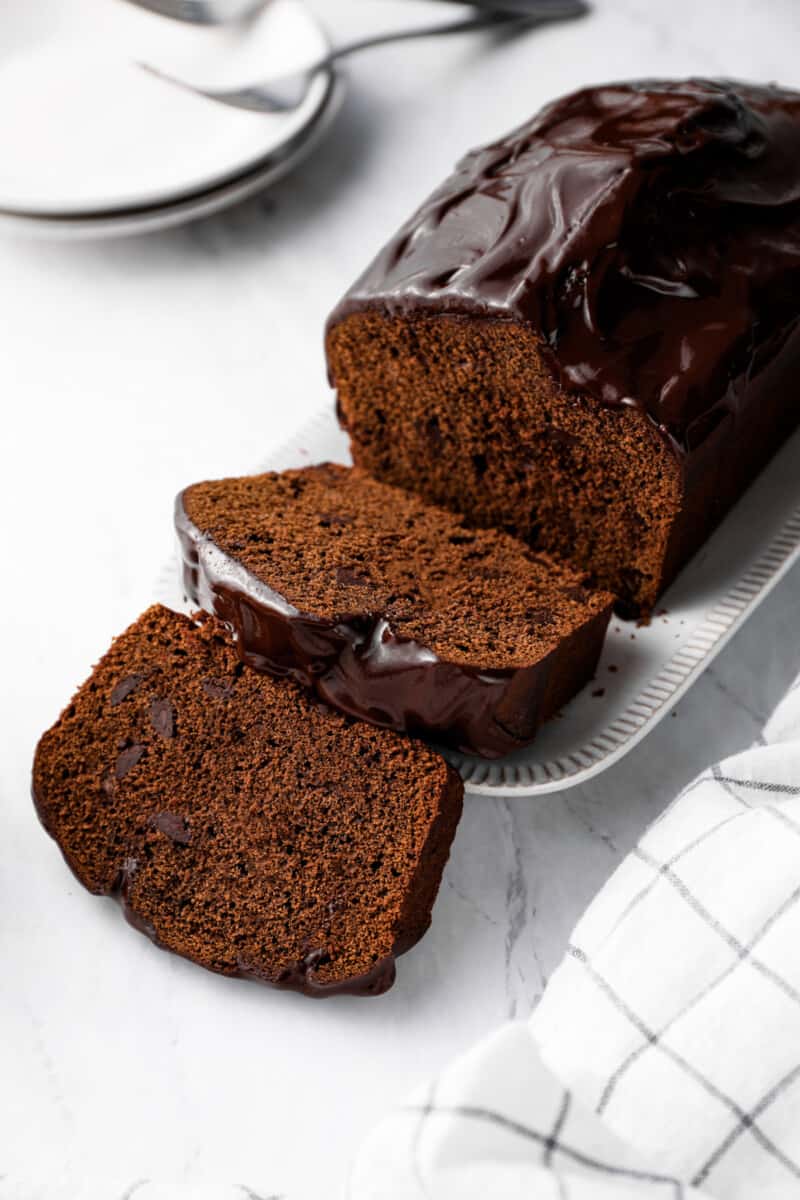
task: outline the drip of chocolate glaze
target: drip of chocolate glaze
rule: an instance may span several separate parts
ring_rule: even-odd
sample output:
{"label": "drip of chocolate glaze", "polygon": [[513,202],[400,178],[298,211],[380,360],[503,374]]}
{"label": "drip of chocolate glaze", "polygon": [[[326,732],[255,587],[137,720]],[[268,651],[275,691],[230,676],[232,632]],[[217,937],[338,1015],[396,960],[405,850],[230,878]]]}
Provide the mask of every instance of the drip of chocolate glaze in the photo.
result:
{"label": "drip of chocolate glaze", "polygon": [[[724,80],[694,79],[682,82],[647,81],[584,89],[557,101],[507,138],[471,153],[386,246],[331,315],[329,328],[355,311],[378,310],[392,316],[444,315],[510,321],[528,325],[541,337],[543,353],[560,385],[611,406],[632,405],[645,412],[680,457],[701,445],[728,416],[736,416],[751,382],[780,357],[800,325],[800,93]],[[789,387],[795,355],[787,351],[778,386]]]}
{"label": "drip of chocolate glaze", "polygon": [[296,679],[326,703],[357,718],[398,731],[425,732],[441,742],[487,758],[501,757],[531,742],[535,730],[589,679],[596,665],[610,613],[610,604],[535,665],[521,668],[484,670],[441,660],[431,649],[398,634],[382,614],[359,614],[347,619],[328,620],[302,613],[215,544],[188,517],[180,494],[176,501],[175,524],[182,551],[184,588],[191,602],[221,618],[234,632],[242,660],[255,669]]}
{"label": "drip of chocolate glaze", "polygon": [[[396,978],[396,955],[409,947],[403,947],[388,955],[378,959],[369,969],[361,974],[329,983],[319,980],[315,972],[315,955],[307,955],[305,959],[288,967],[274,977],[242,959],[237,960],[235,971],[225,973],[235,978],[246,979],[284,990],[299,992],[311,998],[322,998],[335,995],[378,996],[390,989]],[[152,923],[141,915],[130,902],[129,894],[138,866],[136,858],[129,858],[125,863],[109,894],[120,903],[126,921],[135,929],[146,936],[160,949],[173,952],[171,948],[164,945]],[[68,865],[72,865],[67,857]]]}
{"label": "drip of chocolate glaze", "polygon": [[[242,959],[237,961],[235,971],[226,974],[285,990],[299,992],[312,998],[322,998],[335,995],[380,996],[392,987],[396,977],[396,957],[408,951],[419,938],[414,936],[406,940],[398,940],[390,954],[379,958],[363,973],[333,982],[320,981],[316,975],[317,956],[313,954],[283,970],[275,978]],[[130,926],[147,937],[159,949],[174,953],[173,949],[162,942],[153,924],[139,912],[131,902],[130,892],[139,865],[136,856],[132,854],[127,857],[112,884],[104,893],[119,903],[124,917]],[[39,801],[35,788],[32,788],[32,797],[36,811],[44,827],[54,836],[48,826],[45,809]],[[79,866],[62,846],[61,850],[64,860],[79,882],[83,882]]]}
{"label": "drip of chocolate glaze", "polygon": [[297,991],[312,998],[322,998],[335,995],[380,996],[392,987],[396,977],[396,961],[393,953],[377,960],[369,970],[358,976],[332,983],[324,983],[317,978],[314,967],[313,954],[281,972],[277,978],[271,978],[242,960],[237,963],[237,973],[240,977],[250,979],[283,989]]}

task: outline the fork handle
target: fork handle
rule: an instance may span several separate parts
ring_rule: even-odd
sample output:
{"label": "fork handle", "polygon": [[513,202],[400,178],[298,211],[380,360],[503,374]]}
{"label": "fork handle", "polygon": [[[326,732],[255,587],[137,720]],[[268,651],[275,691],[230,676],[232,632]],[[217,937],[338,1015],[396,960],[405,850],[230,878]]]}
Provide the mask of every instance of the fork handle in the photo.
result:
{"label": "fork handle", "polygon": [[515,26],[581,16],[588,12],[587,0],[466,0],[470,5],[484,10],[480,16],[469,17],[445,24],[407,29],[369,36],[334,48],[311,67],[308,74],[315,74],[329,68],[345,57],[370,48],[407,40],[427,38],[507,25]]}
{"label": "fork handle", "polygon": [[582,15],[588,11],[588,3],[577,3],[573,0],[439,0],[439,2],[454,3],[473,8],[482,9],[504,14],[515,14],[543,20]]}
{"label": "fork handle", "polygon": [[[492,28],[516,31],[552,20],[561,20],[584,15],[590,9],[587,0],[470,0],[474,8],[481,9],[480,14],[443,24],[398,30],[369,36],[334,48],[317,61],[291,75],[272,79],[263,83],[236,89],[207,89],[193,86],[143,63],[139,65],[151,74],[185,90],[233,108],[262,113],[285,113],[297,108],[307,91],[311,80],[320,73],[329,71],[341,59],[365,49],[400,42]],[[516,5],[513,11],[496,9],[497,3]]]}

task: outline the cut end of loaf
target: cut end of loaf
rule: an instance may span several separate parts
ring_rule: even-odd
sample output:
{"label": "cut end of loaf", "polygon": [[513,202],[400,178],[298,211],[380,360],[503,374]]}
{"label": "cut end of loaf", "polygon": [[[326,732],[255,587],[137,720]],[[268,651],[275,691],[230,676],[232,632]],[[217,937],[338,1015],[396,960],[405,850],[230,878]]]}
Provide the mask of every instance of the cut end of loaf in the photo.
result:
{"label": "cut end of loaf", "polygon": [[330,371],[356,463],[383,481],[419,492],[428,501],[462,513],[475,525],[504,528],[531,545],[581,565],[598,586],[615,593],[625,611],[649,611],[663,586],[670,531],[681,506],[681,474],[673,453],[645,415],[633,409],[611,409],[558,388],[535,333],[513,322],[442,315],[389,316],[375,309],[347,314],[329,330],[327,344]]}

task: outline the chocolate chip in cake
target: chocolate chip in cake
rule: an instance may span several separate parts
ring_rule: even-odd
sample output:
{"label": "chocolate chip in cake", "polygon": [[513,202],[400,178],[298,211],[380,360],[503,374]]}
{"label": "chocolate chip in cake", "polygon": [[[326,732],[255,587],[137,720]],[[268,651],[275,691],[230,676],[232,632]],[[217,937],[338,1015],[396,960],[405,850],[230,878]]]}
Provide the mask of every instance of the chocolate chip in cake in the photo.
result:
{"label": "chocolate chip in cake", "polygon": [[159,736],[166,739],[173,738],[175,727],[175,720],[173,708],[169,700],[160,698],[152,701],[150,705],[150,718],[153,726]]}
{"label": "chocolate chip in cake", "polygon": [[153,817],[151,823],[153,827],[163,833],[174,842],[183,845],[188,845],[191,839],[191,834],[188,822],[181,815],[165,811]]}
{"label": "chocolate chip in cake", "polygon": [[133,674],[127,676],[118,682],[112,690],[110,697],[110,702],[113,708],[121,703],[125,698],[136,690],[144,678],[140,675]]}
{"label": "chocolate chip in cake", "polygon": [[369,575],[361,568],[355,568],[349,565],[341,565],[336,567],[336,582],[341,585],[347,587],[362,587],[369,586],[371,581]]}
{"label": "chocolate chip in cake", "polygon": [[140,760],[145,752],[145,746],[141,744],[132,743],[120,752],[117,756],[114,769],[117,780],[122,780],[128,773]]}
{"label": "chocolate chip in cake", "polygon": [[227,682],[223,680],[211,679],[202,679],[201,684],[202,688],[206,695],[214,699],[227,700],[233,695],[233,686],[231,682]]}
{"label": "chocolate chip in cake", "polygon": [[[319,705],[290,680],[276,680],[243,667],[227,629],[213,618],[190,619],[158,606],[147,611],[111,647],[65,713],[39,743],[34,764],[34,797],[40,817],[80,881],[93,893],[120,895],[130,922],[162,946],[222,974],[244,976],[318,995],[346,992],[377,995],[394,982],[394,959],[424,934],[461,808],[463,788],[457,775],[436,752],[421,743],[352,720]],[[142,678],[137,703],[110,707],[106,699],[115,682],[135,674]],[[181,734],[167,739],[148,717],[154,706],[161,713],[166,691]],[[225,694],[225,704],[209,702],[208,682]]]}

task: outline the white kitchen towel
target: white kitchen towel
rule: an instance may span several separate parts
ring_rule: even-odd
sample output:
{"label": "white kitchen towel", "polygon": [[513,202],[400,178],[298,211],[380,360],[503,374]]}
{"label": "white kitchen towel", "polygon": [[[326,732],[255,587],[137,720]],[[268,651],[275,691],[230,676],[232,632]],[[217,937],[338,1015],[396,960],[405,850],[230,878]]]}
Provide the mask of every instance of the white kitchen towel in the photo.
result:
{"label": "white kitchen towel", "polygon": [[429,1088],[384,1121],[364,1144],[350,1181],[353,1200],[487,1196],[531,1200],[702,1195],[725,1200],[800,1198],[800,681],[783,699],[757,746],[710,768],[691,784],[652,826],[588,908],[529,1025],[509,1024],[446,1070]]}
{"label": "white kitchen towel", "polygon": [[544,1065],[528,1025],[512,1021],[453,1063],[430,1085],[382,1122],[362,1147],[351,1177],[349,1194],[359,1200],[576,1200],[698,1200],[702,1194],[685,1187],[676,1177],[649,1167],[644,1159],[613,1135],[601,1120],[580,1104]]}

